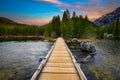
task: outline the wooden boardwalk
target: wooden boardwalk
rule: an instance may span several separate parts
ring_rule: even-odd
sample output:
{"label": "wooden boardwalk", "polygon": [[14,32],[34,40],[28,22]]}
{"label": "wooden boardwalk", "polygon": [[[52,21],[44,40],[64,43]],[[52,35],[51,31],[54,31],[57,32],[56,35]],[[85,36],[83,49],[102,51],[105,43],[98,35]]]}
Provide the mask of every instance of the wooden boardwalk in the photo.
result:
{"label": "wooden boardwalk", "polygon": [[40,71],[36,71],[36,72],[31,79],[32,80],[87,80],[82,71],[82,74],[80,70],[80,73],[76,65],[75,64],[75,60],[73,58],[72,54],[70,54],[69,50],[64,41],[62,38],[58,38],[53,48],[49,54],[47,55],[50,55],[46,57],[49,58],[42,63],[46,63],[44,65],[39,67],[38,70]]}

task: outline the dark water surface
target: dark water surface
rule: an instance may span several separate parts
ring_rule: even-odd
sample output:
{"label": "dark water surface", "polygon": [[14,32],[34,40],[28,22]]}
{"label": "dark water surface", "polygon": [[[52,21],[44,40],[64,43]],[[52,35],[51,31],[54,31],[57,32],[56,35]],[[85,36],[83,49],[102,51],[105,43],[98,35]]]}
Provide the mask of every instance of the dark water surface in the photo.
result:
{"label": "dark water surface", "polygon": [[8,78],[13,77],[17,78],[15,79],[18,80],[29,80],[40,63],[39,60],[41,57],[45,57],[48,52],[49,51],[52,44],[53,43],[48,42],[38,41],[29,41],[23,42],[12,41],[8,42],[0,42],[0,80],[8,80]]}
{"label": "dark water surface", "polygon": [[83,63],[79,62],[80,58],[82,58],[84,56],[85,52],[83,52],[79,49],[74,48],[77,46],[79,46],[79,44],[74,45],[70,45],[69,43],[69,46],[71,50],[76,58],[79,64],[80,63],[81,65],[81,67],[86,76],[88,80],[120,80],[120,40],[103,40],[99,42],[96,42],[94,43],[96,47],[97,51],[96,53],[98,54],[94,55],[95,56],[91,58],[88,62],[84,63]]}

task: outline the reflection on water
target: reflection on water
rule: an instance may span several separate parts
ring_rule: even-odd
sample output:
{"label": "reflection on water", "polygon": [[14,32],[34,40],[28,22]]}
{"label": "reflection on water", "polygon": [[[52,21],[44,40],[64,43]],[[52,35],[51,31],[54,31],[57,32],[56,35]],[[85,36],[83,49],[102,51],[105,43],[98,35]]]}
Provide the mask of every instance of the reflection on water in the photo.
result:
{"label": "reflection on water", "polygon": [[34,72],[36,68],[37,68],[40,63],[39,62],[39,58],[41,57],[45,57],[51,46],[51,43],[47,42],[37,41],[33,42],[35,41],[19,42],[12,41],[10,42],[0,42],[0,80],[9,80],[7,79],[14,76],[17,80],[19,79],[20,80],[29,80]]}
{"label": "reflection on water", "polygon": [[[102,40],[104,41],[94,43],[96,47],[97,51],[97,53],[91,60],[86,63],[82,63],[78,62],[81,64],[81,67],[87,77],[88,80],[120,80],[120,41],[118,40]],[[80,58],[86,53],[79,51],[81,50],[75,50],[75,48],[72,48],[71,51],[73,52],[74,56],[78,56],[75,58],[79,60],[79,58]],[[69,47],[71,46],[70,44]]]}

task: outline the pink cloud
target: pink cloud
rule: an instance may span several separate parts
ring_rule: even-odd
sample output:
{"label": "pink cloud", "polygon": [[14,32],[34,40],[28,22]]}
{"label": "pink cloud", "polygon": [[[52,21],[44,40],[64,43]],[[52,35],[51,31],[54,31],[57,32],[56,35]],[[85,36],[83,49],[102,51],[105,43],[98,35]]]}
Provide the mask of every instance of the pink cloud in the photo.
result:
{"label": "pink cloud", "polygon": [[61,7],[65,6],[66,7],[70,7],[70,5],[66,3],[62,2],[59,0],[35,0],[33,1],[37,1],[42,2],[40,1],[45,2],[46,2],[54,4],[56,4],[56,6]]}
{"label": "pink cloud", "polygon": [[89,0],[92,2],[100,2],[102,0]]}
{"label": "pink cloud", "polygon": [[50,22],[48,21],[52,20],[48,18],[46,19],[23,19],[15,20],[15,21],[23,24],[34,25],[42,25],[48,23]]}
{"label": "pink cloud", "polygon": [[58,0],[36,0],[34,1],[39,1],[48,2],[54,4],[61,4],[63,3]]}
{"label": "pink cloud", "polygon": [[103,15],[108,13],[112,11],[117,7],[113,5],[100,6],[96,5],[94,6],[88,5],[87,7],[83,7],[82,5],[78,7],[75,7],[75,9],[80,10],[84,12],[87,12],[87,14],[90,20],[94,20],[102,16]]}

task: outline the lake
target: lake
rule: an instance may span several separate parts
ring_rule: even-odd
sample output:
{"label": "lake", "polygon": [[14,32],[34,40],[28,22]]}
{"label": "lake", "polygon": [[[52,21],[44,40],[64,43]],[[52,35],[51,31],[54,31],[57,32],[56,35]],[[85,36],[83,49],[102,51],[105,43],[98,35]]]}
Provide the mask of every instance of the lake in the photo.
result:
{"label": "lake", "polygon": [[[18,80],[30,80],[30,79],[37,68],[39,66],[40,62],[41,61],[39,61],[41,57],[45,57],[48,52],[50,49],[53,43],[49,42],[39,41],[20,41],[22,42],[14,41],[11,41],[7,42],[0,42],[0,80],[8,80],[8,78],[13,77]],[[88,80],[120,80],[120,45],[120,41],[118,40],[101,40],[103,41],[95,42],[94,43],[97,51],[96,52],[97,54],[92,57],[88,62],[84,63],[79,62],[80,59],[84,56],[86,56],[86,53],[81,51],[79,48],[75,48],[75,47],[79,47],[79,44],[68,44],[68,45],[76,59],[79,64],[81,64],[81,67],[86,76]]]}
{"label": "lake", "polygon": [[82,51],[78,48],[75,48],[77,45],[79,48],[79,44],[69,44],[69,48],[70,48],[78,63],[81,64],[81,67],[86,76],[88,80],[120,80],[120,40],[101,40],[103,41],[95,42],[94,43],[94,44],[96,48],[97,51],[96,52],[97,54],[92,57],[89,61],[85,63],[81,63],[80,61],[80,57],[81,58],[86,55],[86,53]]}
{"label": "lake", "polygon": [[0,42],[0,80],[8,80],[8,78],[13,77],[17,80],[30,80],[30,79],[37,68],[39,66],[40,62],[41,61],[39,61],[41,57],[45,57],[48,52],[50,49],[52,45],[53,44],[49,42],[37,41],[24,41],[26,42],[22,41],[21,42],[15,41],[10,41],[8,42]]}

